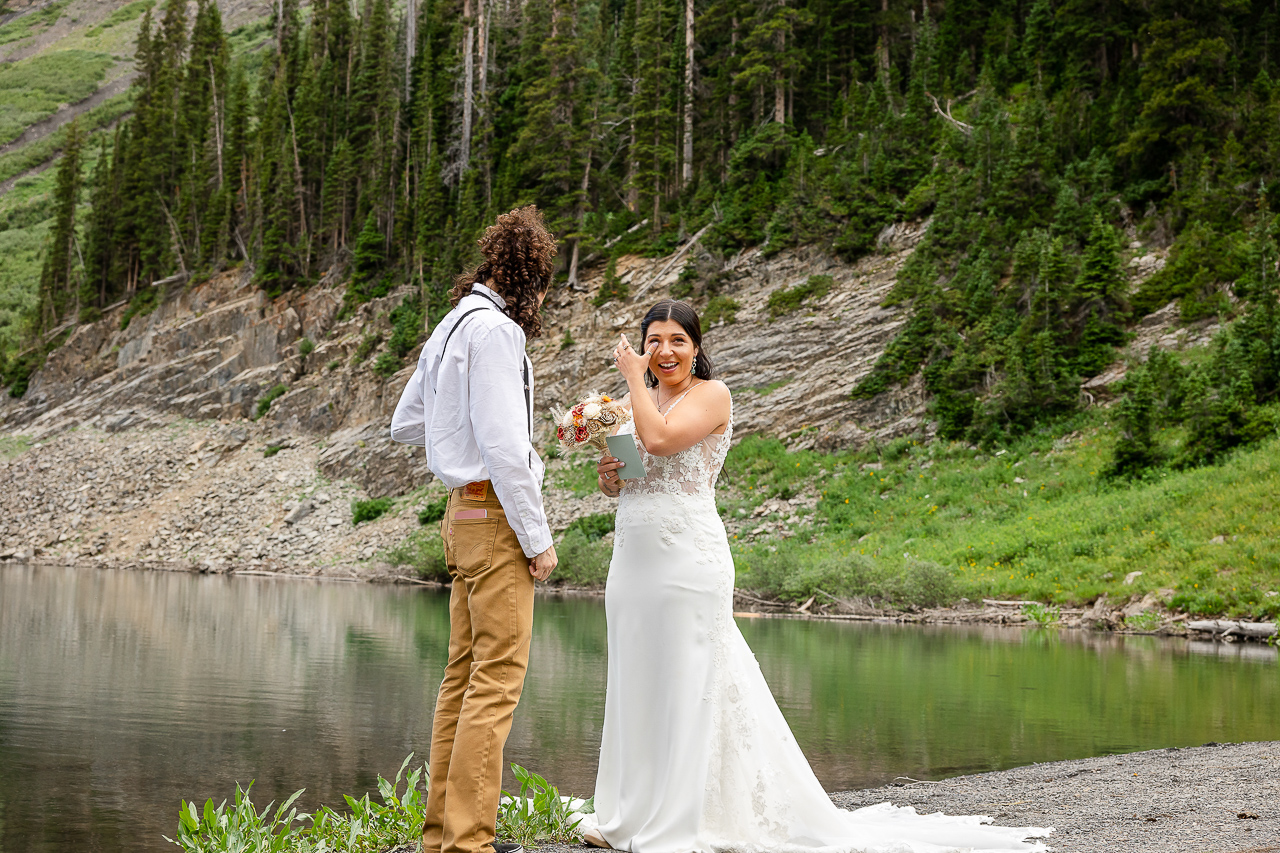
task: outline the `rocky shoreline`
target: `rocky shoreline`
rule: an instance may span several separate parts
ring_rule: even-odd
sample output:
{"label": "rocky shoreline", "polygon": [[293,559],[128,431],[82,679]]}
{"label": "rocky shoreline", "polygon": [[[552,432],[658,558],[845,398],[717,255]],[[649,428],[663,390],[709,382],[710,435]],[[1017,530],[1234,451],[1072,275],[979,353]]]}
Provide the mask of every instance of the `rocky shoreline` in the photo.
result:
{"label": "rocky shoreline", "polygon": [[[421,529],[417,513],[444,494],[412,448],[393,446],[382,431],[371,426],[322,437],[260,421],[194,421],[170,414],[136,409],[99,415],[31,443],[0,444],[0,560],[109,568],[253,574],[383,582],[423,583],[387,560],[386,554]],[[738,591],[734,609],[755,615],[928,624],[1037,625],[1022,601],[961,601],[955,606],[910,612],[885,612],[856,601],[786,602]],[[1112,601],[1102,596],[1087,609],[1063,609],[1056,614],[1058,627],[1135,634],[1126,617],[1143,612],[1160,614],[1150,634],[1260,641],[1276,636],[1273,623],[1202,623],[1167,611],[1157,593]],[[740,510],[725,517],[726,528],[743,540],[794,535],[804,530],[816,503],[816,495],[801,495],[787,500],[767,499],[750,512]],[[547,504],[552,530],[564,530],[575,518],[611,511],[613,501],[594,493],[579,496],[558,481],[573,461],[552,460],[547,483]],[[353,503],[389,493],[400,494],[381,518],[353,525]],[[382,471],[371,470],[371,458],[387,466]]]}
{"label": "rocky shoreline", "polygon": [[[1280,853],[1280,741],[1163,749],[1031,765],[1009,770],[928,781],[902,778],[884,787],[830,794],[832,801],[842,808],[853,809],[888,801],[900,806],[913,805],[920,813],[986,814],[1002,825],[1055,827],[1047,843],[1057,853]],[[543,845],[539,853],[580,853],[582,845]]]}

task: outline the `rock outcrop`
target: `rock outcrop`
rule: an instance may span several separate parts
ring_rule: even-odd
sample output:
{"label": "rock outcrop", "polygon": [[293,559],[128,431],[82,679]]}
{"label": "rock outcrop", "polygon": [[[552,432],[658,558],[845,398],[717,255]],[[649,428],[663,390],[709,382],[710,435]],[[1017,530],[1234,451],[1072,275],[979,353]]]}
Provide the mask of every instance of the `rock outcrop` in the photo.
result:
{"label": "rock outcrop", "polygon": [[[417,529],[416,511],[439,493],[420,450],[390,442],[387,429],[394,406],[416,363],[416,351],[388,378],[373,371],[378,342],[391,336],[390,311],[412,292],[407,287],[342,315],[342,288],[330,283],[268,299],[240,270],[167,293],[154,312],[123,325],[127,305],[112,306],[100,321],[78,327],[34,376],[23,399],[0,397],[0,554],[196,566],[215,571],[232,563],[274,570],[386,576],[388,568],[369,568],[369,560]],[[569,403],[590,390],[622,391],[609,354],[620,332],[636,338],[647,306],[678,289],[704,307],[713,296],[735,304],[706,327],[704,344],[734,394],[735,437],[756,433],[779,437],[793,448],[840,449],[912,434],[929,435],[921,379],[868,400],[854,400],[849,393],[873,366],[908,316],[906,306],[884,306],[893,282],[927,226],[908,222],[882,233],[879,252],[849,264],[810,247],[767,256],[750,249],[723,263],[702,252],[689,254],[702,277],[681,281],[682,258],[621,257],[616,271],[633,296],[595,306],[604,268],[588,269],[579,289],[559,288],[547,298],[544,335],[529,346],[536,373],[541,448],[552,447],[549,407]],[[783,506],[739,510],[725,522],[742,539],[790,534],[813,510],[813,497],[801,495]],[[560,475],[580,459],[552,462],[548,506],[553,529],[562,529],[580,515],[609,509],[599,496],[576,496]],[[1173,332],[1176,316],[1167,308],[1139,324],[1137,346],[1183,346],[1206,341],[1213,326]],[[356,528],[351,523],[351,500],[406,495],[387,516]],[[814,274],[830,277],[810,298],[770,308],[770,295],[805,284]],[[1100,398],[1125,371],[1119,362],[1084,388]],[[1159,255],[1142,255],[1131,270],[1135,282],[1161,265]]]}
{"label": "rock outcrop", "polygon": [[[316,287],[269,299],[238,270],[171,294],[151,315],[135,317],[121,330],[126,305],[115,306],[98,322],[80,326],[33,377],[24,399],[0,401],[0,427],[38,441],[85,422],[113,430],[127,423],[130,411],[227,422],[252,418],[265,392],[280,384],[289,390],[273,402],[261,421],[279,431],[328,437],[318,462],[327,477],[355,479],[371,496],[400,494],[429,477],[419,455],[390,443],[385,430],[400,392],[412,372],[415,352],[397,374],[385,379],[372,372],[373,354],[356,357],[364,339],[390,336],[389,312],[409,290],[366,303],[339,321],[342,296],[338,287]],[[838,448],[921,429],[924,395],[918,383],[867,401],[852,401],[848,393],[875,362],[904,319],[904,309],[880,307],[922,230],[903,237],[897,250],[848,264],[813,249],[789,251],[767,258],[752,250],[732,260],[718,275],[718,287],[739,303],[735,321],[710,327],[705,343],[735,395],[736,435],[761,432],[786,438],[794,446]],[[593,388],[617,389],[621,384],[607,354],[620,331],[636,336],[644,310],[677,283],[677,268],[656,279],[666,260],[625,257],[619,263],[619,274],[637,296],[595,307],[591,298],[602,282],[602,270],[585,279],[586,293],[562,288],[548,298],[545,334],[529,346],[535,367],[540,411],[571,400]],[[802,283],[815,274],[830,275],[835,283],[823,297],[774,318],[766,307],[771,292]],[[303,338],[315,345],[304,356]]]}

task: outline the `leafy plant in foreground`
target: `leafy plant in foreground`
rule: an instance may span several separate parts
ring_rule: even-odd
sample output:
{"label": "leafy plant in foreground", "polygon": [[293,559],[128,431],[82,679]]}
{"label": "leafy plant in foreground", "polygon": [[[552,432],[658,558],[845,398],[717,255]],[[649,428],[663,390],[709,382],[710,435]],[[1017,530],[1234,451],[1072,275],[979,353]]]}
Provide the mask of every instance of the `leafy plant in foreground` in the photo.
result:
{"label": "leafy plant in foreground", "polygon": [[1158,629],[1161,625],[1163,621],[1159,613],[1152,611],[1145,611],[1125,618],[1124,622],[1126,627],[1132,630],[1149,633]]}
{"label": "leafy plant in foreground", "polygon": [[1046,605],[1039,602],[1033,602],[1023,605],[1021,612],[1028,620],[1043,628],[1057,623],[1060,618],[1060,608],[1055,605]]}
{"label": "leafy plant in foreground", "polygon": [[528,845],[538,842],[565,844],[581,842],[582,836],[577,828],[582,818],[581,812],[593,810],[593,800],[588,800],[575,810],[570,799],[561,796],[557,788],[542,777],[516,764],[511,764],[512,771],[520,785],[519,796],[513,796],[505,793],[499,807],[497,833],[500,838]]}
{"label": "leafy plant in foreground", "polygon": [[[410,754],[402,763],[393,780],[377,777],[379,802],[366,794],[360,798],[345,796],[347,815],[323,805],[313,814],[299,812],[293,805],[304,790],[299,790],[278,807],[269,804],[259,812],[250,800],[251,784],[243,789],[238,785],[233,803],[207,801],[201,811],[194,802],[182,801],[176,838],[165,838],[187,853],[374,853],[414,841],[421,833],[427,789],[426,765],[405,772],[414,756]],[[593,801],[577,801],[563,797],[544,778],[517,765],[511,766],[522,788],[518,798],[505,793],[499,810],[498,831],[500,837],[530,844],[536,841],[567,844],[581,842],[581,835],[576,828],[582,813],[591,811]]]}

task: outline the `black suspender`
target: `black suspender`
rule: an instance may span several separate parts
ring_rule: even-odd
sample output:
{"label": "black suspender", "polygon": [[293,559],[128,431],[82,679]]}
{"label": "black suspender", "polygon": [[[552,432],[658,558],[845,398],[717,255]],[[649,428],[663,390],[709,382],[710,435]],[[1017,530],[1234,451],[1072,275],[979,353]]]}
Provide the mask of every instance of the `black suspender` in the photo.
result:
{"label": "black suspender", "polygon": [[[532,441],[532,408],[529,358],[525,354],[522,358],[522,373],[528,433]],[[489,306],[480,306],[466,311],[449,331],[442,345],[440,356],[437,365],[437,375],[447,349],[448,344],[452,337],[468,316],[480,311],[489,310]],[[484,293],[473,289],[472,293],[481,296],[490,302],[494,308],[501,311],[501,307],[490,297]],[[436,386],[433,381],[433,392]],[[531,467],[531,457],[529,461]]]}

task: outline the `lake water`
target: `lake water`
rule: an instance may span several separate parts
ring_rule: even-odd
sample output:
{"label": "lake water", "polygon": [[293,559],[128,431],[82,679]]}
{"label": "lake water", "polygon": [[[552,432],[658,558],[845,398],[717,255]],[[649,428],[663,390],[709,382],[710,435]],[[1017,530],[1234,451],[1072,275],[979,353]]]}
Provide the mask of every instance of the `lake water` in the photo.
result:
{"label": "lake water", "polygon": [[[425,757],[434,697],[447,651],[447,598],[430,590],[250,577],[203,576],[9,565],[0,568],[0,852],[172,850],[160,837],[174,832],[180,799],[225,799],[251,779],[259,806],[305,787],[304,806],[341,803],[341,794],[374,790],[377,774],[392,775],[409,752]],[[738,621],[816,773],[828,791],[873,786],[901,776],[926,779],[1068,758],[1207,742],[1280,739],[1280,665],[1274,648],[1058,632],[744,619]],[[605,617],[600,599],[540,597],[537,606],[531,667],[506,758],[536,770],[570,793],[592,792],[601,725],[605,671]]]}

